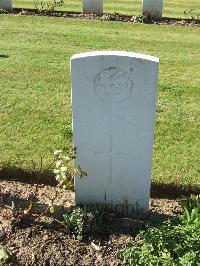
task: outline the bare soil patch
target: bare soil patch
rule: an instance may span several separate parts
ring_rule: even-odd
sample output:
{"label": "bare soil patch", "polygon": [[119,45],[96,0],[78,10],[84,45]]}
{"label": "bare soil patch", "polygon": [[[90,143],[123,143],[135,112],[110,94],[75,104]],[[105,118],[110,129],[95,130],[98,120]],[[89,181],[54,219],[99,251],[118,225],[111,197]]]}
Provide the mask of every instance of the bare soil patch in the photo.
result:
{"label": "bare soil patch", "polygon": [[156,18],[157,17],[145,16],[137,16],[125,15],[117,13],[106,13],[101,16],[94,14],[83,14],[82,12],[62,11],[49,11],[41,10],[43,11],[38,11],[34,9],[27,9],[15,8],[11,14],[14,15],[25,15],[44,16],[61,17],[67,19],[84,19],[110,21],[126,22],[131,23],[143,23],[150,24],[167,25],[178,26],[176,25],[185,26],[200,26],[200,20],[196,19],[188,19],[172,18],[164,17],[160,19]]}
{"label": "bare soil patch", "polygon": [[[179,209],[179,205],[175,200],[152,198],[151,203],[150,211],[148,215],[135,218],[129,218],[117,216],[113,214],[108,215],[103,226],[103,233],[100,235],[90,234],[86,234],[81,241],[77,240],[74,235],[67,232],[66,227],[63,223],[62,214],[71,210],[75,207],[74,192],[72,191],[61,190],[54,203],[56,211],[53,215],[49,212],[44,212],[55,192],[55,187],[39,184],[41,185],[23,183],[15,181],[6,181],[0,180],[0,245],[11,253],[10,261],[5,265],[121,265],[121,261],[116,257],[116,251],[121,248],[134,239],[141,228],[143,228],[149,219],[159,222],[163,220],[174,216]],[[37,186],[38,186],[36,203],[31,214],[25,212],[29,208],[30,198],[34,196]]]}

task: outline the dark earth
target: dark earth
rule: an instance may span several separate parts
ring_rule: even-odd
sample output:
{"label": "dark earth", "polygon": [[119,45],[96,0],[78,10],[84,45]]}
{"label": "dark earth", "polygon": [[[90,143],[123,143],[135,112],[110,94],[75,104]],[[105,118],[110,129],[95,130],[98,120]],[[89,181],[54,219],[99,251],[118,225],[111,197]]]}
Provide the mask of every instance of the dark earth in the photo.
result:
{"label": "dark earth", "polygon": [[[118,249],[126,246],[129,242],[133,240],[139,231],[150,219],[159,222],[163,221],[163,219],[172,218],[179,209],[179,203],[173,199],[159,198],[151,198],[150,211],[148,215],[132,218],[128,218],[112,214],[108,214],[102,226],[102,234],[85,234],[82,240],[77,240],[75,236],[71,233],[67,232],[67,227],[63,222],[62,214],[75,208],[74,192],[61,188],[56,198],[55,195],[56,187],[42,184],[37,185],[24,183],[18,181],[0,180],[0,248],[2,247],[10,253],[10,258],[5,265],[103,265],[122,265],[122,262],[117,258],[116,253]],[[47,208],[52,201],[56,211],[52,215]],[[35,203],[31,209],[30,206],[31,201]]]}
{"label": "dark earth", "polygon": [[[9,14],[14,15],[24,15],[28,16],[32,15],[37,16],[44,16],[61,17],[67,19],[91,19],[96,20],[111,21],[115,21],[133,23],[143,23],[150,24],[167,25],[178,26],[176,25],[185,26],[200,26],[200,20],[198,19],[191,19],[187,18],[185,19],[164,17],[160,19],[148,15],[148,14],[144,16],[135,16],[125,15],[117,13],[106,13],[101,16],[99,16],[95,14],[83,14],[82,12],[62,11],[46,11],[44,10],[38,11],[35,9],[28,9],[14,8],[12,13]],[[0,9],[0,13],[5,13],[5,11],[1,11]]]}

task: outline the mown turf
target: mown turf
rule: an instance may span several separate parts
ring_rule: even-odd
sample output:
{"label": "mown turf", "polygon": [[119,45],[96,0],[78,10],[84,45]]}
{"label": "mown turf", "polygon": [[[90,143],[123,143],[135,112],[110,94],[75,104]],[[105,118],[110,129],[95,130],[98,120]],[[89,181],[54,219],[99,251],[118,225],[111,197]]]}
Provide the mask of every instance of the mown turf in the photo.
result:
{"label": "mown turf", "polygon": [[[185,18],[184,11],[188,10],[189,9],[194,9],[192,13],[196,16],[198,13],[200,17],[200,1],[198,0],[192,0],[188,1],[184,0],[164,0],[163,16]],[[141,5],[142,1],[140,0],[105,0],[104,3],[104,12],[107,13],[112,13],[116,12],[124,14],[135,15],[139,15],[141,12]],[[64,3],[63,7],[59,9],[69,11],[77,11],[81,12],[82,10],[82,1],[80,0],[65,0]],[[42,2],[39,0],[13,0],[14,7],[25,8],[35,8],[35,2]],[[54,0],[44,0],[47,2],[51,2]]]}
{"label": "mown turf", "polygon": [[0,110],[0,127],[1,131],[0,142],[0,166],[16,166],[28,168],[33,166],[32,160],[39,167],[40,158],[42,157],[46,168],[52,158],[48,148],[71,144],[71,119],[70,96],[70,71],[69,66],[70,58],[73,54],[86,51],[107,49],[132,51],[141,52],[160,57],[159,91],[158,98],[153,167],[153,180],[168,183],[174,182],[180,184],[200,184],[199,156],[200,110],[200,77],[199,73],[200,65],[199,57],[200,51],[200,27],[144,25],[127,23],[78,20],[69,20],[61,18],[35,17],[0,15],[0,95],[1,101]]}

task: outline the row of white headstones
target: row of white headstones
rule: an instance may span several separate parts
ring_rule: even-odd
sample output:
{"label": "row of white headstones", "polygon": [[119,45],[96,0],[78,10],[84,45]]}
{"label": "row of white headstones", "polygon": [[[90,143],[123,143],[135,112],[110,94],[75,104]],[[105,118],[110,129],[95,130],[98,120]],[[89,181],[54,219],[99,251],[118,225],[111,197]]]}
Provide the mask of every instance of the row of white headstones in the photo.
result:
{"label": "row of white headstones", "polygon": [[128,215],[134,215],[141,211],[147,212],[149,208],[153,143],[155,118],[159,58],[137,53],[118,51],[98,51],[74,55],[71,60],[72,100],[73,122],[73,139],[74,145],[77,149],[77,157],[74,164],[81,167],[87,173],[86,177],[75,179],[76,201],[88,209],[105,205],[110,207],[113,211],[122,212]]}
{"label": "row of white headstones", "polygon": [[[142,0],[142,14],[145,15],[156,16],[154,17],[160,18],[162,17],[163,5],[163,0]],[[83,0],[83,13],[95,13],[99,15],[103,15],[103,0]]]}
{"label": "row of white headstones", "polygon": [[[163,0],[142,0],[142,14],[148,14],[152,16],[157,16],[155,17],[161,18],[162,16],[163,4]],[[99,15],[103,15],[103,0],[83,0],[83,13],[95,13]],[[0,8],[10,11],[12,11],[12,0],[0,0]]]}

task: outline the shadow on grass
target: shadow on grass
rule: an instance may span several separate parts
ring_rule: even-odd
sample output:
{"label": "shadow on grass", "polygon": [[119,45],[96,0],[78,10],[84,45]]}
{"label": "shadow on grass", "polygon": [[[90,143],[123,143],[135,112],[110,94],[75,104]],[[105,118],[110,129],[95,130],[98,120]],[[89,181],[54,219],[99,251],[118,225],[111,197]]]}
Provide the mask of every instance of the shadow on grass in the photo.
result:
{"label": "shadow on grass", "polygon": [[9,55],[1,54],[0,53],[0,58],[9,58]]}
{"label": "shadow on grass", "polygon": [[0,169],[0,180],[8,180],[17,181],[30,184],[42,184],[46,185],[55,186],[57,185],[57,181],[55,180],[53,172],[50,170],[39,170],[23,169],[15,167],[3,167],[1,168]]}
{"label": "shadow on grass", "polygon": [[[27,170],[19,168],[13,167],[2,167],[0,170],[0,180],[12,180],[25,183],[34,184],[39,183],[37,184],[42,184],[46,185],[55,186],[57,185],[57,181],[55,179],[53,172],[50,170],[34,170],[36,171],[31,170]],[[169,184],[160,183],[152,182],[151,187],[151,197],[163,198],[170,199],[176,199],[179,197],[185,196],[189,196],[192,194],[196,195],[200,194],[200,186],[189,185]]]}

